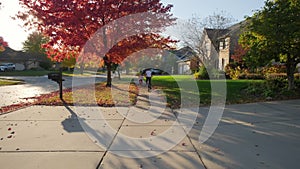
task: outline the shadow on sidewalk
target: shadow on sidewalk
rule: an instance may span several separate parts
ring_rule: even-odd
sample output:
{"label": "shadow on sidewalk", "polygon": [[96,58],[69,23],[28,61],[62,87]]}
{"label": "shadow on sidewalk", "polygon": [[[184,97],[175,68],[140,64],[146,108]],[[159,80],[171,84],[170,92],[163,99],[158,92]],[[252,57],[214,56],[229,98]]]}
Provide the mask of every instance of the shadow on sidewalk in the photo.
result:
{"label": "shadow on sidewalk", "polygon": [[[106,133],[100,133],[98,132],[94,129],[90,127],[91,126],[87,124],[87,119],[79,117],[77,115],[68,105],[65,101],[63,101],[64,105],[65,108],[70,112],[71,116],[70,116],[61,122],[65,131],[70,132],[84,132],[96,143],[100,140],[109,140],[108,143],[110,144],[113,138],[109,135]],[[106,149],[108,146],[108,144],[105,144],[103,148]]]}
{"label": "shadow on sidewalk", "polygon": [[71,114],[71,116],[70,116],[63,121],[62,120],[62,124],[64,128],[67,132],[85,132],[82,127],[79,121],[78,122],[78,117],[74,111],[70,108],[64,100],[62,100],[64,104],[64,106]]}

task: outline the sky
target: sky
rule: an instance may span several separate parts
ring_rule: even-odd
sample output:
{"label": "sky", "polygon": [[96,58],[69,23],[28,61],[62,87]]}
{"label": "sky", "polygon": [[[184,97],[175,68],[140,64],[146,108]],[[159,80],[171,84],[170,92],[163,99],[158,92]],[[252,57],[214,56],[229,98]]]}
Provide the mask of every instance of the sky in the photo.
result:
{"label": "sky", "polygon": [[[261,9],[264,5],[264,0],[205,0],[161,0],[165,4],[173,4],[173,7],[171,11],[177,19],[188,19],[193,17],[191,16],[197,16],[203,18],[213,14],[215,12],[224,11],[238,21],[242,21],[245,16],[250,16],[257,10]],[[8,43],[10,47],[16,50],[22,50],[22,44],[27,38],[29,32],[20,26],[22,22],[11,19],[11,17],[16,15],[20,8],[18,0],[0,0],[2,4],[0,11],[0,34]]]}
{"label": "sky", "polygon": [[252,16],[253,12],[253,11],[261,9],[264,5],[264,0],[163,0],[161,1],[165,4],[173,4],[174,6],[171,11],[174,15],[180,19],[188,19],[192,17],[194,15],[202,17],[206,17],[213,14],[214,12],[223,11],[224,11],[229,14],[235,19],[239,21],[243,20],[245,16]]}

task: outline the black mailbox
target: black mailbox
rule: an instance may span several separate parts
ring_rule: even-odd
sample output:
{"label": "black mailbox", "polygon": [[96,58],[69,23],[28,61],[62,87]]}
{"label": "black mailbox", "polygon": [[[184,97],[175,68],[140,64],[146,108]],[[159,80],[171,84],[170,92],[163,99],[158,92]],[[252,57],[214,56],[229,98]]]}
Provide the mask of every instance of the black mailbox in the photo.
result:
{"label": "black mailbox", "polygon": [[60,98],[62,101],[63,99],[62,85],[62,81],[63,83],[64,79],[62,79],[62,73],[60,69],[60,72],[53,72],[48,74],[48,79],[50,79],[58,83],[59,84]]}
{"label": "black mailbox", "polygon": [[59,82],[64,80],[62,80],[62,74],[61,73],[57,73],[53,72],[48,74],[48,79],[50,79],[57,82],[57,83],[61,83]]}

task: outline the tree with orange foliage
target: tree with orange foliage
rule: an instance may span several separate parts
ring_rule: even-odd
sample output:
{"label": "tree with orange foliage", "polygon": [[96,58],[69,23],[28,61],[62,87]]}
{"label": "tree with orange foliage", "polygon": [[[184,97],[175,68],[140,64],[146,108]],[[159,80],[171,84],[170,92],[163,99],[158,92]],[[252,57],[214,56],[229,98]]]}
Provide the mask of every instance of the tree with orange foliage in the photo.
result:
{"label": "tree with orange foliage", "polygon": [[8,43],[4,41],[4,40],[0,35],[0,52],[3,52],[5,49],[5,47],[8,47]]}
{"label": "tree with orange foliage", "polygon": [[60,62],[76,53],[77,63],[95,62],[104,63],[107,69],[107,86],[111,87],[111,74],[112,64],[120,64],[126,57],[135,52],[147,48],[153,48],[170,49],[172,44],[176,42],[167,37],[162,37],[160,34],[164,28],[173,24],[176,19],[170,14],[171,5],[164,6],[159,0],[81,0],[23,0],[20,1],[36,19],[32,19],[28,13],[20,13],[18,17],[27,21],[26,25],[36,25],[45,35],[49,36],[50,41],[43,46],[47,51],[48,56],[54,60]]}
{"label": "tree with orange foliage", "polygon": [[234,53],[235,54],[231,55],[231,59],[235,60],[233,61],[240,64],[243,64],[244,60],[243,61],[243,57],[247,54],[248,50],[244,48],[240,45],[239,44],[235,47],[234,52]]}

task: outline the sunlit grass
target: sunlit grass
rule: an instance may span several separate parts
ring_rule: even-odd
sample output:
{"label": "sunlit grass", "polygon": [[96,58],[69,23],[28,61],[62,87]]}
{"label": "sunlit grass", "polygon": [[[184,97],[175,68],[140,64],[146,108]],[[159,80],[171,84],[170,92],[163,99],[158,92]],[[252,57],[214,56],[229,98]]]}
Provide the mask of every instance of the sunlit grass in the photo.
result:
{"label": "sunlit grass", "polygon": [[[253,101],[253,98],[250,98],[241,92],[252,83],[263,83],[262,80],[253,81],[253,80],[200,80],[194,80],[192,76],[181,75],[179,76],[155,76],[153,79],[153,86],[157,88],[163,89],[166,94],[168,105],[173,108],[179,108],[181,103],[181,92],[187,92],[192,98],[199,97],[200,103],[196,103],[196,105],[210,105],[211,103],[212,96],[221,99],[225,99],[226,104],[243,103],[247,103]],[[191,89],[187,88],[179,88],[178,83],[196,83],[198,87],[198,91],[196,92],[191,91]],[[213,82],[216,85],[224,85],[226,96],[224,96],[224,91],[212,91],[211,86]]]}
{"label": "sunlit grass", "polygon": [[0,79],[0,86],[13,85],[23,84],[24,82],[19,80],[15,80],[5,79]]}

